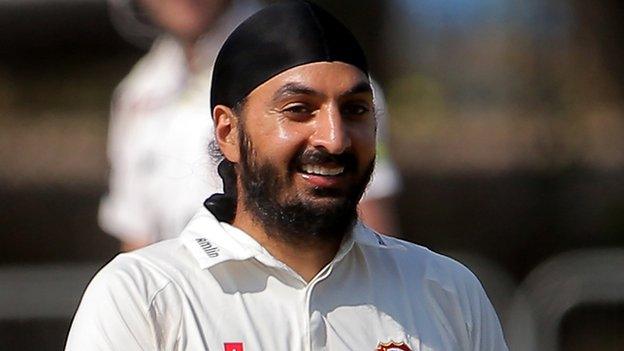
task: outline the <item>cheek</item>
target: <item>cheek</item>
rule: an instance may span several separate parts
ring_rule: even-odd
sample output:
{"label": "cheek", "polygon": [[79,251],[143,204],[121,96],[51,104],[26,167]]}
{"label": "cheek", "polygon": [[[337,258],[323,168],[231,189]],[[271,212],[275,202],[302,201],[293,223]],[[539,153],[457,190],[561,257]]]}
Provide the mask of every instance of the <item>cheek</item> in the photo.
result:
{"label": "cheek", "polygon": [[258,152],[268,157],[279,159],[283,162],[290,161],[283,159],[292,157],[302,146],[305,143],[307,132],[303,126],[286,120],[275,120],[271,123],[265,123],[257,127],[253,135],[253,143]]}
{"label": "cheek", "polygon": [[279,142],[288,143],[298,143],[305,138],[306,134],[305,129],[297,125],[291,121],[285,120],[281,120],[276,123],[274,127],[274,132]]}
{"label": "cheek", "polygon": [[376,146],[376,134],[374,126],[370,126],[365,128],[355,128],[352,133],[352,140],[353,146],[357,153],[359,153],[362,160],[364,162],[373,158],[375,154]]}

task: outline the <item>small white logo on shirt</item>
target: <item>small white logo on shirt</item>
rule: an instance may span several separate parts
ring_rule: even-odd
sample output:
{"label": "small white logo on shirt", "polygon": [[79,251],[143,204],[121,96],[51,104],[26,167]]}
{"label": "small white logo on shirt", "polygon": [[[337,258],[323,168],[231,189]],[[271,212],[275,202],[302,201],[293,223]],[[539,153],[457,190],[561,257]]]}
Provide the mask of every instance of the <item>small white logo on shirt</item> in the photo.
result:
{"label": "small white logo on shirt", "polygon": [[203,238],[197,238],[196,241],[201,248],[210,258],[214,258],[218,257],[219,253],[218,254],[219,248],[212,245],[207,239]]}

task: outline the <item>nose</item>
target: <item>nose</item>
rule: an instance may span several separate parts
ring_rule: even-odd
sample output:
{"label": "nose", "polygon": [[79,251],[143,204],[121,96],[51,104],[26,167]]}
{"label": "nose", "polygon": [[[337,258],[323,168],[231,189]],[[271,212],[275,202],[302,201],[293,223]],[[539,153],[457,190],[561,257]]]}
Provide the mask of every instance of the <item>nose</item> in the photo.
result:
{"label": "nose", "polygon": [[310,138],[310,142],[312,146],[325,148],[329,153],[337,155],[342,153],[351,147],[351,138],[347,127],[338,107],[332,104],[322,109],[316,117],[315,129]]}

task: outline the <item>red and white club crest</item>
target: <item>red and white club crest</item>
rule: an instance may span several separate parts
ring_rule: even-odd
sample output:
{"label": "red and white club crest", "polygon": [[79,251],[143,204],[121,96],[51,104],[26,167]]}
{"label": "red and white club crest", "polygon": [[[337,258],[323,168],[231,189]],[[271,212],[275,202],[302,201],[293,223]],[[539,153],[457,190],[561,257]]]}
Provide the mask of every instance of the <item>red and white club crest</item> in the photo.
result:
{"label": "red and white club crest", "polygon": [[408,345],[403,342],[397,342],[391,341],[387,343],[379,343],[375,351],[411,351],[411,349]]}

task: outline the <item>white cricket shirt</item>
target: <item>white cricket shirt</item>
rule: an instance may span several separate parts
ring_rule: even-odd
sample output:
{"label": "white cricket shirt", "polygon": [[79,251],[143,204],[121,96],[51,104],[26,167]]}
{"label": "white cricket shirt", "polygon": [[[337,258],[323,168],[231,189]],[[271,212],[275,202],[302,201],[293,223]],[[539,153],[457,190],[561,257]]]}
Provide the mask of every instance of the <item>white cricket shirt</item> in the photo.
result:
{"label": "white cricket shirt", "polygon": [[[343,243],[334,260],[309,282],[305,282],[298,274],[270,254],[246,233],[230,225],[219,222],[203,208],[190,222],[179,238],[161,242],[136,251],[119,255],[99,272],[87,288],[73,322],[65,350],[217,350],[230,351],[275,350],[368,350],[507,351],[497,317],[478,280],[461,264],[422,247],[389,237],[382,237],[359,223]],[[407,345],[400,348],[381,347],[393,343]]]}

